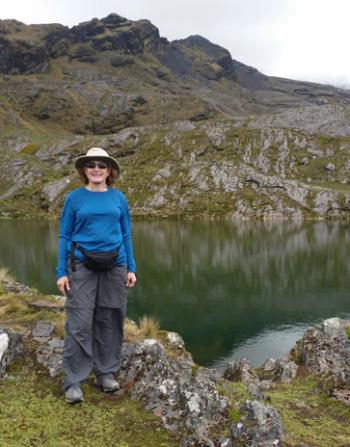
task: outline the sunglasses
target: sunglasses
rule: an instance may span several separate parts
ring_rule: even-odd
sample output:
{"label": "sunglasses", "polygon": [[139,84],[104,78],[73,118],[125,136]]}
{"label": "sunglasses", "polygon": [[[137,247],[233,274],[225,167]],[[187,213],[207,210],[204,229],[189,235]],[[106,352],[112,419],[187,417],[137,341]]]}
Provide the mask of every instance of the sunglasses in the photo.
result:
{"label": "sunglasses", "polygon": [[97,168],[102,169],[106,169],[108,168],[108,164],[104,162],[97,162],[89,161],[84,164],[84,167],[91,169]]}

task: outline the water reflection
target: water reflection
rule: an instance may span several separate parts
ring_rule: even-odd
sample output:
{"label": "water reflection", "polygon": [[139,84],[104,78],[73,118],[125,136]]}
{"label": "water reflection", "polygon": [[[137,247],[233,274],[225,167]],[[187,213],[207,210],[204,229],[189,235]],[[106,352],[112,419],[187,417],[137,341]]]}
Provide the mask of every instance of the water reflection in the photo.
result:
{"label": "water reflection", "polygon": [[234,348],[234,350],[227,356],[223,359],[214,362],[215,366],[220,368],[224,368],[227,362],[227,361],[240,358],[248,358],[254,366],[261,366],[267,358],[282,358],[291,348],[296,340],[302,338],[304,332],[308,326],[307,324],[296,324],[293,326],[281,326],[277,329],[268,329],[264,330],[256,336],[249,338]]}
{"label": "water reflection", "polygon": [[[134,222],[133,235],[138,274],[138,285],[129,295],[129,314],[132,319],[145,314],[157,316],[163,327],[181,333],[197,361],[208,364],[227,356],[252,356],[255,364],[260,352],[264,358],[277,351],[277,346],[288,346],[287,351],[300,334],[301,327],[328,317],[350,312],[349,287],[349,256],[350,234],[348,224],[343,222],[242,222],[238,223],[206,222],[151,221],[153,222]],[[0,241],[0,265],[8,265],[19,279],[49,293],[56,293],[54,275],[58,227],[56,223],[44,223],[0,221],[0,229],[3,236]]]}

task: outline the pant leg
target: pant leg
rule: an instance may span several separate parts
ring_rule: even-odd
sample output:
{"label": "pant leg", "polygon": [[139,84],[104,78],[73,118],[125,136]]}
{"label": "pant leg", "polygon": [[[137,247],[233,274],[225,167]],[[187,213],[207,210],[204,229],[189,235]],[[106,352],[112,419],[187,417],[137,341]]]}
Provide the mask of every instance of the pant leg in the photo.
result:
{"label": "pant leg", "polygon": [[123,339],[123,329],[125,313],[123,309],[119,308],[111,308],[96,306],[95,311],[93,325],[93,370],[96,375],[115,374],[119,367],[121,350]]}
{"label": "pant leg", "polygon": [[66,308],[66,320],[65,327],[66,335],[64,345],[63,361],[64,381],[64,389],[67,390],[70,386],[83,383],[89,375],[93,365],[93,352],[92,348],[93,328],[93,323],[94,309],[90,308]]}
{"label": "pant leg", "polygon": [[98,280],[98,273],[91,271],[81,262],[77,261],[75,272],[71,271],[70,264],[68,264],[68,273],[70,284],[70,289],[67,293],[66,305],[66,322],[65,327],[66,333],[63,357],[64,385],[65,390],[71,386],[85,381],[92,369],[93,363],[93,352],[92,348],[93,330],[93,319],[96,300]]}
{"label": "pant leg", "polygon": [[120,361],[120,356],[123,339],[123,327],[127,304],[126,279],[127,270],[125,266],[115,266],[112,270],[99,273],[94,321],[94,338],[93,342],[94,364],[93,369],[96,375],[108,374],[110,373],[115,374],[119,367]]}

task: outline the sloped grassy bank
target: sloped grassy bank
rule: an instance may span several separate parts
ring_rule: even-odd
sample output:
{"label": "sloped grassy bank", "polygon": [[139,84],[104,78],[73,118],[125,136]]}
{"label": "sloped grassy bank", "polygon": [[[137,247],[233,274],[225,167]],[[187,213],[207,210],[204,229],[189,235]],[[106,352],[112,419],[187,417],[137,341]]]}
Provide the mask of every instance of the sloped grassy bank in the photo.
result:
{"label": "sloped grassy bank", "polygon": [[[83,387],[85,399],[81,405],[68,406],[63,397],[61,372],[53,377],[43,363],[38,362],[38,342],[32,335],[38,321],[52,322],[54,329],[51,337],[63,337],[63,315],[56,297],[44,295],[17,283],[2,270],[0,276],[0,326],[5,332],[11,330],[24,335],[24,350],[7,368],[0,381],[0,444],[8,447],[29,446],[103,446],[112,445],[117,447],[156,446],[258,446],[315,447],[344,447],[350,445],[350,371],[345,351],[348,347],[342,324],[335,320],[320,329],[311,328],[297,345],[288,360],[267,361],[262,367],[254,370],[245,359],[228,364],[224,371],[208,370],[192,363],[190,356],[181,344],[181,338],[161,330],[152,321],[145,319],[138,324],[127,321],[124,360],[119,379],[123,385],[120,393],[106,395],[94,388],[92,376]],[[182,408],[179,403],[168,409],[167,404],[178,395],[189,397]],[[211,396],[205,407],[199,389],[209,384]],[[210,406],[215,421],[204,426],[201,420]],[[184,376],[188,382],[197,383],[198,388],[185,388],[187,394],[181,394]],[[225,409],[209,405],[214,402],[225,403]],[[339,338],[343,352],[343,358],[336,344]],[[187,410],[184,419],[175,412]],[[124,379],[129,375],[135,375],[129,382]],[[0,365],[4,358],[0,348]],[[160,370],[161,384],[156,370]],[[183,376],[186,368],[190,375]]]}

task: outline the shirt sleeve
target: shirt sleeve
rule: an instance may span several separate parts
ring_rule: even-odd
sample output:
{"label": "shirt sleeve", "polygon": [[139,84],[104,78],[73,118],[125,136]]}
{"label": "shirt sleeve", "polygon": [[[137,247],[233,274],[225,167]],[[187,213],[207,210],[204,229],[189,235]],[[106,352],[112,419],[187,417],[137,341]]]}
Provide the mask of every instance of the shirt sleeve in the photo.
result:
{"label": "shirt sleeve", "polygon": [[121,224],[121,228],[123,239],[123,243],[125,250],[127,261],[127,266],[128,272],[136,272],[136,267],[133,255],[132,243],[131,232],[131,227],[130,216],[129,212],[128,203],[124,195],[123,196],[122,205]]}
{"label": "shirt sleeve", "polygon": [[58,246],[58,261],[56,271],[56,278],[58,279],[63,276],[67,276],[67,260],[69,251],[68,247],[71,240],[74,228],[75,220],[75,211],[72,197],[69,193],[66,198],[64,204],[61,215],[60,222],[60,226]]}

